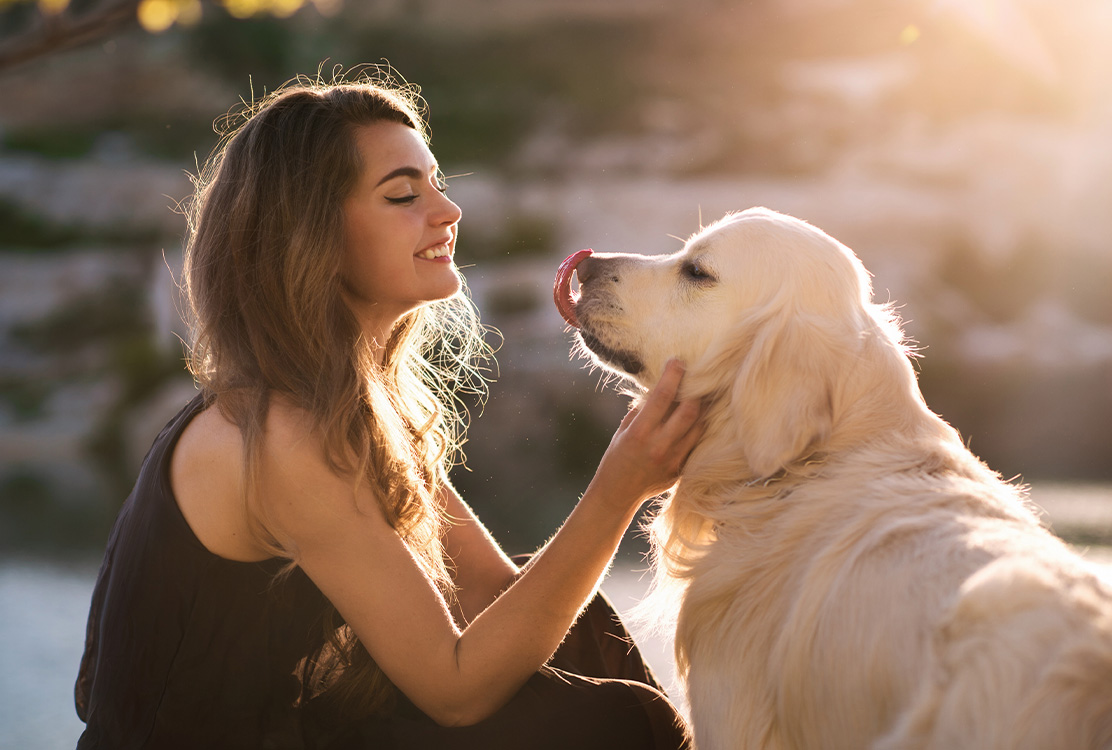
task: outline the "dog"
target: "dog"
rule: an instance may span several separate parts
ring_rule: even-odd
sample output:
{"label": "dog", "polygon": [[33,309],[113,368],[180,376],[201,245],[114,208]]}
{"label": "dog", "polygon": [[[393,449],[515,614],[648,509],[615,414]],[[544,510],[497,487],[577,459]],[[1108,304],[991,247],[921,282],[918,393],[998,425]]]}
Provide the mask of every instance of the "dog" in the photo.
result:
{"label": "dog", "polygon": [[654,581],[646,606],[673,617],[677,673],[689,704],[694,744],[701,750],[813,748],[903,750],[1112,748],[1112,588],[1099,571],[1047,531],[1022,487],[1004,481],[968,450],[956,430],[928,408],[918,387],[911,348],[892,306],[873,303],[869,273],[849,248],[802,220],[761,208],[730,214],[692,236],[679,253],[659,256],[578,252],[561,265],[554,292],[557,307],[577,332],[582,352],[642,390],[653,384],[671,356],[687,363],[680,396],[705,402],[706,433],[688,459],[677,486],[656,506],[651,523]]}

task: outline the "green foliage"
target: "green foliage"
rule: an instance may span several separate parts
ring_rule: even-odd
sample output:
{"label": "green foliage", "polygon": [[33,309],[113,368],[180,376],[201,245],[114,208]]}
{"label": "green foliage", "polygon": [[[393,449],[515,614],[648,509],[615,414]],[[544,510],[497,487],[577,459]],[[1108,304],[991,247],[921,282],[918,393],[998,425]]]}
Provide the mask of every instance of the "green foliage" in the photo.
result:
{"label": "green foliage", "polygon": [[3,136],[3,147],[12,152],[32,154],[54,160],[76,160],[93,156],[104,133],[115,133],[126,139],[139,155],[178,161],[191,160],[194,153],[207,154],[217,139],[210,120],[196,120],[181,116],[167,117],[132,111],[121,111],[109,118],[47,126],[38,126],[8,129]]}
{"label": "green foliage", "polygon": [[264,17],[240,20],[214,14],[183,34],[191,59],[240,90],[243,98],[257,97],[299,74],[314,73],[322,66],[325,78],[330,77],[332,64],[388,63],[405,79],[419,84],[430,106],[430,123],[435,151],[444,165],[479,161],[495,165],[504,159],[537,122],[552,116],[579,133],[605,132],[635,123],[632,109],[638,90],[631,53],[646,41],[643,27],[635,23],[609,24],[552,24],[543,27],[464,33],[430,24],[402,24],[362,27],[343,15],[320,23]]}
{"label": "green foliage", "polygon": [[32,421],[42,415],[45,403],[50,393],[49,385],[41,380],[28,380],[23,378],[5,377],[0,379],[0,400],[7,408],[17,422],[27,422]]}
{"label": "green foliage", "polygon": [[125,419],[129,412],[154,394],[158,389],[172,380],[185,377],[182,357],[156,347],[148,325],[116,337],[111,343],[111,357],[106,368],[120,379],[121,389],[118,397],[110,410],[88,439],[87,446],[90,455],[108,479],[115,495],[119,497],[125,496],[134,479],[134,468],[128,462],[127,445],[125,439]]}
{"label": "green foliage", "polygon": [[507,255],[516,256],[549,256],[555,249],[558,230],[554,221],[548,218],[532,215],[512,216],[505,226],[501,238],[502,248],[497,249]]}
{"label": "green foliage", "polygon": [[485,312],[498,319],[504,316],[510,316],[528,313],[537,309],[540,305],[540,300],[534,288],[515,285],[511,287],[496,289],[489,293],[486,301]]}
{"label": "green foliage", "polygon": [[196,120],[178,116],[172,118],[136,113],[130,117],[105,123],[105,129],[123,134],[130,138],[138,153],[160,159],[187,163],[191,169],[194,154],[203,160],[218,140],[210,119]]}
{"label": "green foliage", "polygon": [[50,127],[37,127],[14,130],[4,135],[4,146],[12,151],[27,152],[54,159],[75,159],[87,156],[92,150],[97,138],[99,129],[75,129],[61,125]]}
{"label": "green foliage", "polygon": [[635,123],[632,104],[638,99],[633,53],[644,40],[645,28],[633,23],[613,24],[555,23],[541,27],[463,34],[451,30],[403,26],[356,31],[341,37],[339,47],[368,61],[386,60],[407,78],[420,84],[429,103],[434,146],[448,163],[473,161],[496,162],[509,153],[522,137],[546,118],[554,118],[578,133],[596,133],[612,131]]}
{"label": "green foliage", "polygon": [[149,335],[148,315],[141,288],[120,278],[98,289],[77,297],[39,319],[14,326],[11,333],[16,341],[39,353],[60,355],[64,356],[87,344],[110,342],[126,343],[135,338]]}
{"label": "green foliage", "polygon": [[[149,314],[142,288],[126,280],[118,279],[101,288],[75,298],[42,318],[13,327],[11,334],[14,340],[31,350],[52,357],[55,371],[67,378],[112,377],[120,383],[119,394],[107,414],[89,438],[88,448],[91,458],[109,482],[114,495],[123,497],[130,485],[134,468],[128,465],[124,432],[125,418],[129,411],[174,378],[183,376],[182,358],[157,347],[153,338]],[[9,389],[0,393],[9,403],[26,412],[42,407],[34,390]],[[82,353],[97,352],[92,365]]]}
{"label": "green foliage", "polygon": [[558,228],[554,220],[544,217],[524,214],[511,216],[500,228],[496,234],[484,236],[477,230],[464,232],[460,241],[461,258],[493,261],[519,259],[525,257],[538,257],[551,256],[556,250],[558,234]]}
{"label": "green foliage", "polygon": [[27,212],[16,204],[7,200],[0,199],[0,227],[4,227],[0,238],[0,250],[9,251],[13,249],[46,249],[70,246],[79,238],[80,233],[70,227],[64,227]]}
{"label": "green foliage", "polygon": [[[271,90],[289,78],[308,71],[297,67],[304,62],[297,53],[299,47],[297,33],[289,20],[263,16],[239,20],[223,14],[207,14],[201,23],[186,32],[184,37],[189,55],[201,67],[214,73],[237,86],[243,85],[245,76],[249,75],[258,86],[256,94],[261,94],[263,86]],[[314,69],[318,61],[310,61],[309,69]],[[245,98],[250,99],[250,92],[245,92]]]}
{"label": "green foliage", "polygon": [[11,201],[0,198],[0,252],[40,252],[45,250],[60,251],[71,250],[75,244],[96,244],[123,249],[156,242],[161,235],[156,228],[115,227],[94,227],[54,222],[27,211],[21,206]]}
{"label": "green foliage", "polygon": [[12,38],[33,28],[40,22],[41,14],[36,4],[20,0],[0,0],[0,40]]}
{"label": "green foliage", "polygon": [[102,504],[95,502],[78,502],[62,497],[52,482],[42,475],[30,469],[19,469],[0,479],[0,548],[8,553],[21,552],[48,553],[55,557],[77,555],[103,547],[114,513]]}
{"label": "green foliage", "polygon": [[[554,419],[556,434],[556,459],[560,468],[576,481],[585,485],[591,478],[598,463],[609,444],[615,425],[606,424],[598,418],[597,412],[591,409],[588,401],[586,408],[563,404],[557,409]],[[606,394],[609,399],[613,394]]]}

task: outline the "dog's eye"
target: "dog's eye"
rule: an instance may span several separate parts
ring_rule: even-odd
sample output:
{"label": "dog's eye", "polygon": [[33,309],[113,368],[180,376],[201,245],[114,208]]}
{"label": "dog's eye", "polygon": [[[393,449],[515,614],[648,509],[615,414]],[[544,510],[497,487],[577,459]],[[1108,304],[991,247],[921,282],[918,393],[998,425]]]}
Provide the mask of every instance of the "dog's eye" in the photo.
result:
{"label": "dog's eye", "polygon": [[715,280],[714,276],[703,267],[697,263],[689,261],[685,263],[682,270],[685,276],[691,280],[703,282]]}

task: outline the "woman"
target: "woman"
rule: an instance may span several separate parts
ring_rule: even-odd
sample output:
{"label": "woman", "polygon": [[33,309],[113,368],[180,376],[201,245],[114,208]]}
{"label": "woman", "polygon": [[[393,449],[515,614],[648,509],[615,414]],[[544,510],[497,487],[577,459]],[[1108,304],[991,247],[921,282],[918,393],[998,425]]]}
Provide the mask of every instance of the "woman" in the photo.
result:
{"label": "woman", "polygon": [[672,405],[683,369],[673,363],[640,409],[623,420],[591,483],[558,534],[519,571],[448,482],[446,471],[461,441],[461,419],[451,405],[482,343],[453,258],[460,210],[447,196],[413,93],[367,80],[324,86],[300,82],[265,98],[223,142],[198,181],[187,248],[186,283],[196,323],[190,367],[202,391],[157,438],[112,534],[93,600],[77,692],[78,711],[87,724],[79,748],[169,747],[675,747],[683,741],[681,723],[635,655],[614,654],[613,615],[597,599],[552,664],[579,668],[587,678],[545,666],[589,601],[639,504],[671,486],[698,435],[696,404]]}

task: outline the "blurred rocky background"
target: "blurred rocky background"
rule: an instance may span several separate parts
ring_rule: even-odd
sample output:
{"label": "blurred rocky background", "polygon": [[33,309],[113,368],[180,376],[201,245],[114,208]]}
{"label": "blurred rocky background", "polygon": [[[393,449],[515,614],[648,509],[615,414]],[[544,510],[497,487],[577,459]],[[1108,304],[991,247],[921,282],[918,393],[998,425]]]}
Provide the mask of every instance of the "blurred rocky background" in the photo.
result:
{"label": "blurred rocky background", "polygon": [[556,265],[576,248],[660,254],[725,212],[762,204],[810,220],[853,247],[873,273],[877,297],[898,302],[909,332],[922,345],[921,378],[928,403],[961,430],[973,449],[1001,473],[1036,483],[1112,481],[1112,95],[1106,85],[1112,71],[1112,6],[1103,0],[435,0],[300,1],[82,0],[40,3],[0,0],[0,549],[11,552],[98,554],[150,440],[193,392],[185,369],[177,287],[190,178],[217,142],[212,123],[223,112],[298,75],[384,62],[421,87],[429,103],[433,145],[464,215],[458,256],[485,320],[505,337],[489,404],[474,411],[468,466],[455,481],[509,550],[530,550],[552,533],[588,480],[625,406],[601,376],[569,357],[570,338],[549,300]]}
{"label": "blurred rocky background", "polygon": [[[0,654],[0,748],[72,748],[81,729],[71,704],[89,594],[107,532],[153,436],[194,392],[185,370],[177,284],[190,179],[218,141],[212,125],[221,114],[297,75],[383,62],[422,87],[429,103],[434,146],[464,214],[458,255],[484,319],[504,337],[490,402],[474,409],[468,465],[454,480],[509,552],[530,551],[553,532],[587,482],[625,406],[601,375],[568,356],[571,338],[549,300],[559,260],[577,249],[662,253],[727,211],[763,205],[808,219],[853,247],[873,272],[877,298],[894,301],[922,349],[919,371],[928,402],[1001,474],[1029,482],[1057,532],[1098,560],[1112,561],[1112,94],[1112,5],[1105,0],[159,0],[0,0]],[[643,541],[633,537],[606,588],[623,610],[640,595]],[[638,637],[666,684],[671,671],[668,642]]]}

